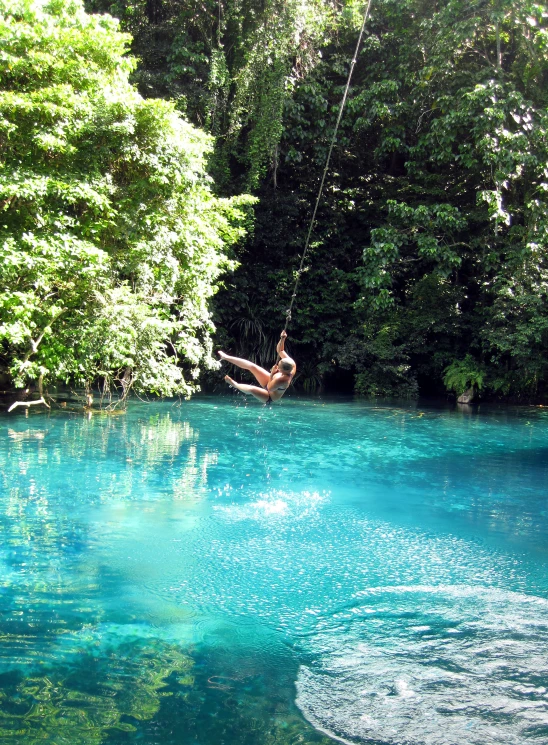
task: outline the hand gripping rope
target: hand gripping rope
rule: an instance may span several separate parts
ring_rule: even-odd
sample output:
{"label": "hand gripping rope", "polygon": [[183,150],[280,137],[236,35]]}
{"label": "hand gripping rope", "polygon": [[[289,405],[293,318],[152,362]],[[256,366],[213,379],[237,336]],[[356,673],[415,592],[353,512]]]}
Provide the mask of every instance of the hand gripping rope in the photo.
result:
{"label": "hand gripping rope", "polygon": [[303,271],[305,257],[309,247],[310,240],[314,225],[318,208],[322,194],[324,184],[336,138],[338,129],[342,116],[347,97],[354,68],[356,64],[359,50],[364,32],[366,23],[369,16],[371,4],[371,0],[368,0],[364,15],[360,32],[350,67],[347,81],[337,118],[330,145],[327,158],[313,212],[305,243],[301,260],[291,298],[290,305],[286,312],[285,330],[291,321],[291,316],[294,303],[300,278]]}

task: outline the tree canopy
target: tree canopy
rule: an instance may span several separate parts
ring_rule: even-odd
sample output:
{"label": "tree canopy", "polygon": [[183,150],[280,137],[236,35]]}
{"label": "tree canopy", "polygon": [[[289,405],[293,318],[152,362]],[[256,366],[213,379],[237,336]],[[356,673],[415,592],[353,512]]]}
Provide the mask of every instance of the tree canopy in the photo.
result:
{"label": "tree canopy", "polygon": [[[547,13],[544,5],[524,1],[427,3],[417,0],[375,2],[362,47],[314,235],[315,242],[300,286],[293,335],[307,364],[309,387],[351,373],[356,391],[375,394],[442,392],[452,370],[460,370],[458,392],[480,380],[484,393],[525,398],[545,395],[548,371],[547,256],[548,80]],[[254,241],[248,243],[232,289],[218,299],[225,328],[235,316],[260,319],[262,334],[272,332],[264,324],[287,303],[356,38],[360,17],[345,15],[348,5],[341,10],[338,32],[330,34],[314,66],[285,101],[282,136],[269,179],[262,182]]]}
{"label": "tree canopy", "polygon": [[0,334],[3,362],[17,386],[33,380],[90,385],[99,378],[107,388],[116,381],[124,390],[186,395],[195,388],[200,366],[214,364],[211,355],[212,322],[209,302],[221,272],[234,265],[226,250],[244,234],[246,197],[225,200],[214,196],[206,169],[206,157],[212,146],[211,138],[182,119],[172,103],[158,99],[144,100],[128,79],[137,62],[127,54],[130,37],[119,30],[119,22],[108,16],[88,15],[79,1],[1,0],[0,109],[0,204],[3,212],[0,228]]}

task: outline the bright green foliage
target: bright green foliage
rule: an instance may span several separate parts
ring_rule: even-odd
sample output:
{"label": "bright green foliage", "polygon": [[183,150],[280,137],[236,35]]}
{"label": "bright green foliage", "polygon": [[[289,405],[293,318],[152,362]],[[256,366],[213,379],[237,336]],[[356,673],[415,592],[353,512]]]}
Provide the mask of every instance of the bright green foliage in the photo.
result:
{"label": "bright green foliage", "polygon": [[[444,392],[443,370],[469,356],[485,373],[482,395],[501,395],[524,399],[548,395],[548,205],[548,17],[545,5],[529,0],[427,3],[422,0],[374,0],[336,144],[290,327],[291,352],[298,358],[301,374],[297,384],[312,390],[321,383],[379,393]],[[143,94],[175,99],[177,107],[216,138],[210,163],[219,193],[234,194],[249,186],[260,197],[254,232],[238,249],[239,266],[215,299],[219,344],[267,364],[284,319],[363,14],[364,3],[351,0],[336,3],[236,0],[179,3],[173,0],[87,0],[91,9],[111,11],[134,36],[133,50],[142,63],[132,74]]]}
{"label": "bright green foliage", "polygon": [[[226,143],[220,153],[227,159],[231,156],[242,162],[246,172],[246,182],[250,188],[256,189],[261,179],[271,168],[275,179],[277,151],[283,129],[282,123],[284,104],[297,82],[316,62],[315,45],[326,23],[329,6],[315,0],[268,0],[260,4],[235,2],[227,6],[226,27],[235,36],[236,46],[232,60],[232,97],[228,97],[226,132],[222,132]],[[243,150],[238,141],[247,130]]]}
{"label": "bright green foliage", "polygon": [[467,355],[463,360],[456,360],[444,370],[443,381],[447,389],[454,392],[458,397],[467,390],[471,388],[480,392],[485,384],[485,371],[474,359],[471,355]]}
{"label": "bright green foliage", "polygon": [[[386,199],[386,224],[371,231],[371,244],[364,250],[366,288],[385,287],[392,293],[374,295],[374,303],[401,302],[412,275],[433,270],[463,288],[470,320],[475,322],[471,340],[474,354],[492,369],[489,379],[502,375],[508,382],[505,392],[533,392],[539,380],[546,377],[546,354],[548,347],[546,296],[548,233],[546,185],[548,155],[545,79],[548,75],[546,12],[542,5],[516,0],[473,6],[454,0],[435,13],[422,13],[415,2],[406,3],[398,28],[399,57],[406,58],[408,75],[396,74],[393,87],[385,90],[386,108],[369,119],[368,130],[382,124],[376,152],[393,153],[405,165],[397,183],[397,199]],[[404,123],[404,117],[414,123],[415,132]],[[393,90],[398,92],[399,102],[393,98]]]}
{"label": "bright green foliage", "polygon": [[244,214],[240,208],[249,199],[219,200],[212,195],[204,160],[212,145],[208,137],[182,120],[172,104],[159,100],[145,101],[127,81],[136,62],[125,56],[129,39],[110,16],[87,16],[79,2],[45,2],[41,0],[0,0],[0,85],[0,335],[4,364],[17,386],[33,380],[89,384],[101,377],[107,386],[118,380],[126,394],[129,390],[186,395],[192,392],[200,365],[212,365],[210,335],[213,329],[208,303],[220,273],[231,265],[225,249],[243,234]]}

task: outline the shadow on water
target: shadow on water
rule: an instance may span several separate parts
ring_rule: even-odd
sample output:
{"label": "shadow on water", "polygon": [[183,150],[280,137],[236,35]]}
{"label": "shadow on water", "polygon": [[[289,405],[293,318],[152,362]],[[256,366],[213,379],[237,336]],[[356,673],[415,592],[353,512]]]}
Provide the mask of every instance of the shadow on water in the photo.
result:
{"label": "shadow on water", "polygon": [[[166,688],[173,695],[164,698],[158,715],[143,726],[141,735],[145,742],[156,742],[174,745],[182,742],[212,745],[254,745],[258,743],[270,743],[274,745],[294,745],[301,743],[324,745],[332,741],[314,730],[303,718],[294,701],[295,694],[294,683],[298,672],[295,660],[273,658],[255,655],[253,647],[235,648],[233,644],[228,644],[224,650],[216,646],[196,649],[193,655],[195,663],[193,669],[194,685],[186,691],[176,690]],[[108,742],[123,742],[115,739]]]}

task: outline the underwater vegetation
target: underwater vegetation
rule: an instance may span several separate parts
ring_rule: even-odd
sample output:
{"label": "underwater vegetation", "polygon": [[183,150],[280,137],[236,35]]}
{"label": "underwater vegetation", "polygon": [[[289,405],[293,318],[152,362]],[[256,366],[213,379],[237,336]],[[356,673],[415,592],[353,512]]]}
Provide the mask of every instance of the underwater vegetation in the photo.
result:
{"label": "underwater vegetation", "polygon": [[76,745],[98,745],[108,739],[113,730],[133,732],[139,722],[151,719],[159,710],[162,697],[173,695],[173,690],[165,691],[167,680],[184,694],[192,684],[192,659],[175,645],[156,640],[140,638],[124,641],[116,645],[109,641],[105,644],[95,635],[87,634],[87,645],[73,651],[74,661],[58,664],[41,664],[29,675],[20,670],[14,670],[0,674],[0,742],[23,742],[29,745],[48,742]]}

